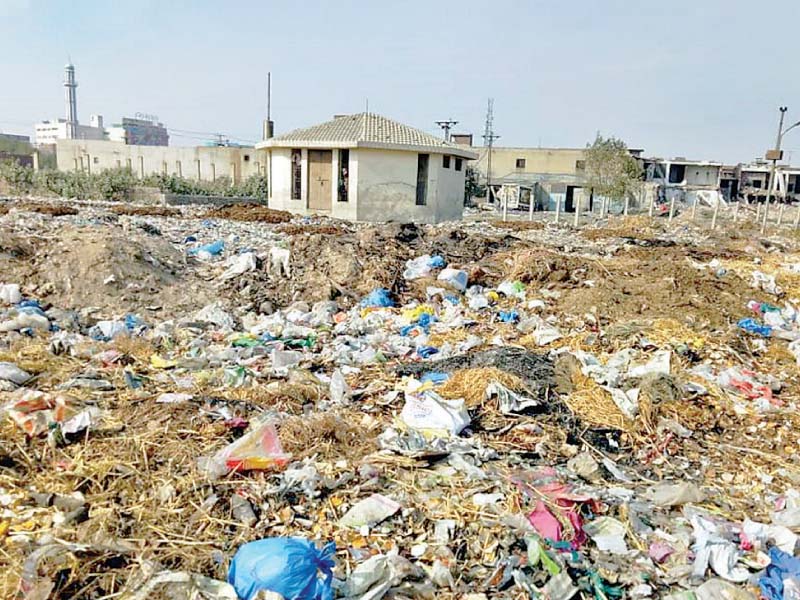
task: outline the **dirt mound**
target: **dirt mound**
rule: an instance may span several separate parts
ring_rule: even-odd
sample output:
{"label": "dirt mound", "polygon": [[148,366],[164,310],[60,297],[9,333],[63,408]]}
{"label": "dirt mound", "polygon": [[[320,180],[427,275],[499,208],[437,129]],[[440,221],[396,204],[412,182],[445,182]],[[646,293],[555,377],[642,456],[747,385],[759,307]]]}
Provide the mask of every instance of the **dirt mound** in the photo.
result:
{"label": "dirt mound", "polygon": [[272,209],[265,206],[252,204],[228,204],[210,210],[203,215],[203,218],[211,218],[226,219],[238,221],[272,223],[283,223],[291,221],[293,215],[289,212]]}
{"label": "dirt mound", "polygon": [[26,292],[62,308],[77,309],[93,306],[100,308],[103,314],[144,311],[146,307],[162,306],[166,313],[190,309],[202,302],[203,292],[194,289],[192,294],[186,294],[188,285],[183,278],[185,268],[183,255],[166,240],[158,236],[148,236],[137,231],[126,231],[119,227],[87,228],[68,227],[61,230],[56,238],[41,238],[23,245],[18,239],[0,234],[0,245],[12,257],[5,266],[4,280],[20,282]]}
{"label": "dirt mound", "polygon": [[744,314],[744,304],[748,298],[767,301],[767,296],[749,287],[749,283],[732,272],[718,278],[712,270],[695,268],[688,260],[687,254],[698,262],[707,262],[715,256],[711,253],[689,252],[682,247],[646,248],[625,248],[611,261],[593,261],[576,258],[564,260],[557,276],[551,272],[546,279],[553,283],[547,287],[563,291],[557,303],[563,312],[579,315],[593,311],[604,323],[641,316],[648,318],[670,317],[707,324],[714,328],[724,327],[737,320]]}
{"label": "dirt mound", "polygon": [[496,221],[491,221],[491,225],[496,228],[517,231],[525,231],[540,230],[544,229],[545,225],[544,223],[535,221]]}
{"label": "dirt mound", "polygon": [[181,216],[181,212],[177,209],[163,206],[143,206],[119,205],[111,208],[111,212],[112,212],[118,215],[139,216],[150,216],[173,217],[177,217]]}
{"label": "dirt mound", "polygon": [[262,271],[249,273],[237,279],[228,292],[240,301],[242,292],[257,308],[267,301],[275,306],[284,305],[300,298],[308,302],[335,299],[341,296],[358,299],[378,287],[384,287],[398,295],[416,289],[412,282],[407,282],[402,276],[407,260],[423,254],[440,254],[448,264],[469,268],[475,263],[522,242],[512,236],[497,238],[468,233],[458,229],[426,228],[411,224],[390,224],[382,226],[365,227],[351,233],[341,228],[335,235],[326,228],[303,228],[302,235],[295,235],[291,241],[291,277],[287,279],[274,278]]}
{"label": "dirt mound", "polygon": [[22,211],[31,212],[53,216],[53,217],[75,215],[79,212],[77,208],[59,203],[42,203],[24,202],[13,206],[15,208]]}
{"label": "dirt mound", "polygon": [[342,227],[333,225],[322,225],[310,224],[306,225],[296,224],[281,225],[275,230],[279,233],[293,236],[307,233],[312,234],[335,235],[340,235],[348,232],[346,229]]}

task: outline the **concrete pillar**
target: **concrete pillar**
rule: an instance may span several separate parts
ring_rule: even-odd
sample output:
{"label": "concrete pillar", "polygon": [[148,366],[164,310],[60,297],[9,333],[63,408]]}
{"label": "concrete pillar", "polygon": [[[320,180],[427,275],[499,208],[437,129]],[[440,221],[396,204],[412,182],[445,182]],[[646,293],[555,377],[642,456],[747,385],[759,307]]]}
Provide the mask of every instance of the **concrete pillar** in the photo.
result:
{"label": "concrete pillar", "polygon": [[181,161],[179,160],[177,161],[176,162],[176,172],[179,177],[182,177],[182,168]]}
{"label": "concrete pillar", "polygon": [[38,150],[34,150],[33,154],[32,152],[32,158],[33,168],[36,172],[40,169],[39,162],[39,154]]}
{"label": "concrete pillar", "polygon": [[235,162],[231,162],[230,164],[231,180],[231,184],[233,185],[237,183],[238,183],[239,179],[237,169],[237,165]]}
{"label": "concrete pillar", "polygon": [[87,162],[87,169],[86,169],[88,174],[91,174],[91,156],[87,154],[86,156]]}
{"label": "concrete pillar", "polygon": [[[722,203],[718,200],[715,204],[712,219],[712,230],[716,228],[717,219],[720,205]],[[695,200],[695,204],[697,202],[696,198]]]}
{"label": "concrete pillar", "polygon": [[132,162],[131,158],[127,158],[126,161],[126,169],[130,172],[132,172]]}
{"label": "concrete pillar", "polygon": [[670,222],[671,223],[674,217],[675,197],[673,194],[670,204],[668,222]]}
{"label": "concrete pillar", "polygon": [[626,194],[624,202],[624,209],[623,213],[627,218],[629,211],[629,204],[630,200],[628,195]]}
{"label": "concrete pillar", "polygon": [[[559,223],[561,210],[561,205],[560,201],[556,201],[555,216],[554,222],[557,224]],[[533,197],[531,201],[532,203],[533,201]]]}
{"label": "concrete pillar", "polygon": [[216,181],[216,172],[215,163],[212,162],[210,166],[211,166],[211,181],[214,182]]}
{"label": "concrete pillar", "polygon": [[167,163],[166,161],[162,161],[162,173],[165,175],[167,175],[168,171]]}
{"label": "concrete pillar", "polygon": [[198,159],[195,160],[196,166],[196,177],[199,182],[201,179],[201,161]]}
{"label": "concrete pillar", "polygon": [[138,156],[139,162],[139,175],[142,180],[145,176],[144,164],[144,160],[143,156]]}

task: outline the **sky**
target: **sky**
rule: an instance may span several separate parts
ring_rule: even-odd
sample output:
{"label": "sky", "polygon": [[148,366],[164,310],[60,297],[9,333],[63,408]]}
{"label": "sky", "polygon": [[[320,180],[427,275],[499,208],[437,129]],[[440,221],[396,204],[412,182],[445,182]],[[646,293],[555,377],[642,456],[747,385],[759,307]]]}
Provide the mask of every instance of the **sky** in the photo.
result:
{"label": "sky", "polygon": [[[488,97],[494,98],[494,129],[500,146],[583,147],[599,133],[616,136],[650,156],[745,162],[762,155],[776,140],[779,105],[788,106],[787,125],[800,120],[800,1],[672,0],[663,3],[628,0],[515,1],[511,0],[302,1],[134,0],[0,0],[0,132],[32,134],[35,121],[64,116],[63,66],[71,59],[77,69],[79,121],[88,125],[90,114],[103,114],[107,125],[138,112],[156,114],[173,131],[171,143],[194,146],[218,132],[238,141],[258,141],[266,109],[266,72],[272,71],[272,116],[277,134],[328,120],[334,115],[369,110],[433,133],[441,133],[434,121],[451,118],[459,122],[453,131],[471,133],[481,145]],[[786,135],[784,147],[800,164],[800,127]]]}

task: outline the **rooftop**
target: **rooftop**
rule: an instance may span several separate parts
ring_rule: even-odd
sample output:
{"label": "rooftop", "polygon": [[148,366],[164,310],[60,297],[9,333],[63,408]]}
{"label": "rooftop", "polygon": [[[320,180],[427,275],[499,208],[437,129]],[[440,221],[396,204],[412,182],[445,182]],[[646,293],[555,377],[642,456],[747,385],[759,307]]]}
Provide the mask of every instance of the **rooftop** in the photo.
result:
{"label": "rooftop", "polygon": [[363,112],[358,114],[338,116],[331,120],[311,127],[297,129],[260,143],[256,147],[305,147],[320,148],[343,147],[364,147],[409,150],[425,150],[451,154],[471,159],[478,156],[462,146],[447,142],[433,135],[374,113]]}

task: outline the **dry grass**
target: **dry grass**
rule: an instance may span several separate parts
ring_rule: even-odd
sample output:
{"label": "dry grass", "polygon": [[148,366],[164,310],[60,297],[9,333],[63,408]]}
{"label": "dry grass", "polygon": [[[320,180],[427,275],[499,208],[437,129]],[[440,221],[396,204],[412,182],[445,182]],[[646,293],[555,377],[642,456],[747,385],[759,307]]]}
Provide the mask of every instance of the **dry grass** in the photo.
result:
{"label": "dry grass", "polygon": [[512,374],[493,367],[465,369],[457,371],[445,382],[436,388],[437,393],[446,398],[463,398],[467,407],[472,408],[482,405],[486,398],[486,388],[493,382],[498,382],[513,391],[521,392],[525,390],[525,386],[520,378]]}

